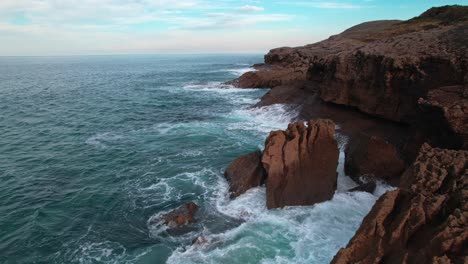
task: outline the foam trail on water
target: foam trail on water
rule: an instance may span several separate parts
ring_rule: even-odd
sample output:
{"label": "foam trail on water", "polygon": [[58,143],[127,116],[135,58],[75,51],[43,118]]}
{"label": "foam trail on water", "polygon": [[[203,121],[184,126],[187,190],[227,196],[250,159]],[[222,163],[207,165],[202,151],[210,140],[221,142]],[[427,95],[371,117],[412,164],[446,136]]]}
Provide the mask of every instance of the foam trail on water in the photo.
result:
{"label": "foam trail on water", "polygon": [[91,145],[101,148],[105,148],[107,147],[107,143],[114,141],[120,140],[124,137],[121,135],[119,135],[112,132],[107,132],[103,133],[99,133],[89,138],[85,141],[85,143]]}
{"label": "foam trail on water", "polygon": [[257,71],[255,70],[257,69],[250,67],[246,68],[236,69],[227,70],[231,73],[237,76],[240,76],[244,74],[245,73],[253,71]]}

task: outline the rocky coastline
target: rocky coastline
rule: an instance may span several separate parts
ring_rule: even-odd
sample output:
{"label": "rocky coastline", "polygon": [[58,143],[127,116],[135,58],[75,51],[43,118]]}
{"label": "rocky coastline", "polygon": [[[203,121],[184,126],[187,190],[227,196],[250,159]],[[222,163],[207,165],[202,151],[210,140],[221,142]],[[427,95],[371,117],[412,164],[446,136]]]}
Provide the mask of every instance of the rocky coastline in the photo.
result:
{"label": "rocky coastline", "polygon": [[349,191],[374,191],[376,181],[385,181],[397,188],[380,197],[347,246],[338,252],[331,263],[468,263],[468,257],[468,47],[468,6],[445,6],[430,9],[419,16],[407,21],[389,20],[363,23],[321,42],[294,48],[284,47],[271,50],[265,57],[265,63],[252,66],[257,69],[227,83],[238,88],[270,88],[255,107],[281,103],[293,105],[300,109],[300,122],[291,123],[286,130],[272,131],[266,140],[264,152],[257,151],[237,158],[226,170],[225,177],[230,185],[231,200],[255,186],[266,185],[266,205],[268,209],[315,204],[331,199],[336,191],[339,149],[337,141],[342,137],[347,139],[342,150],[345,154],[345,171],[359,186]]}

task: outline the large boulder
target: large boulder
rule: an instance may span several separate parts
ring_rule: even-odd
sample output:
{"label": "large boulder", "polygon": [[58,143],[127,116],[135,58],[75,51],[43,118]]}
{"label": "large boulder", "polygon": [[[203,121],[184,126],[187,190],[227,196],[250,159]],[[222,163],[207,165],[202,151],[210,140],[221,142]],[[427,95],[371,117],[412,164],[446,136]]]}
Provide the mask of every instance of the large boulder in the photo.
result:
{"label": "large boulder", "polygon": [[162,216],[162,219],[165,225],[169,226],[171,228],[175,228],[184,226],[195,221],[194,218],[195,213],[198,211],[198,205],[193,202],[189,202],[177,208],[169,213]]}
{"label": "large boulder", "polygon": [[373,136],[369,136],[361,134],[360,136],[351,138],[345,150],[345,173],[356,180],[358,180],[360,176],[365,176],[369,178],[382,179],[389,181],[395,181],[400,178],[405,168],[405,163],[401,158],[396,148],[391,144],[380,138]]}
{"label": "large boulder", "polygon": [[248,189],[262,185],[264,182],[266,175],[261,162],[262,154],[259,150],[254,152],[246,155],[241,156],[234,160],[226,170],[224,174],[225,178],[228,180],[230,187],[230,197],[234,198],[240,195],[248,190]]}
{"label": "large boulder", "polygon": [[359,229],[349,243],[346,248],[340,250],[331,263],[359,263],[363,264],[372,263],[468,263],[468,249],[467,245],[468,237],[468,151],[461,150],[457,151],[433,148],[424,143],[416,161],[403,175],[399,189],[386,193],[379,199],[370,212],[365,218]]}
{"label": "large boulder", "polygon": [[268,209],[289,206],[310,205],[328,200],[332,198],[336,189],[337,181],[337,175],[336,171],[339,153],[336,141],[334,137],[335,131],[335,124],[329,120],[317,120],[308,122],[306,127],[303,122],[291,123],[286,131],[275,131],[271,132],[265,143],[265,148],[262,159],[262,162],[268,176],[267,181],[267,205]]}

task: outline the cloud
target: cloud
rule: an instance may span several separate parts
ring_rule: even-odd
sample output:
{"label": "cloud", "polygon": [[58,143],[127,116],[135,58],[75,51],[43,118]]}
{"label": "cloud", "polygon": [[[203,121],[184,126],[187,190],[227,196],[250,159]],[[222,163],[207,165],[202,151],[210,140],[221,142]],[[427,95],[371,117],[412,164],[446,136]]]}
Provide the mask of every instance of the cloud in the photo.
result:
{"label": "cloud", "polygon": [[237,8],[236,10],[244,12],[257,12],[264,11],[264,8],[262,7],[248,5],[244,5],[244,6]]}
{"label": "cloud", "polygon": [[307,2],[303,1],[296,2],[293,1],[289,2],[276,2],[277,4],[286,5],[290,5],[307,7],[312,8],[333,9],[359,9],[364,7],[365,6],[349,3],[336,2],[322,1],[311,1]]}

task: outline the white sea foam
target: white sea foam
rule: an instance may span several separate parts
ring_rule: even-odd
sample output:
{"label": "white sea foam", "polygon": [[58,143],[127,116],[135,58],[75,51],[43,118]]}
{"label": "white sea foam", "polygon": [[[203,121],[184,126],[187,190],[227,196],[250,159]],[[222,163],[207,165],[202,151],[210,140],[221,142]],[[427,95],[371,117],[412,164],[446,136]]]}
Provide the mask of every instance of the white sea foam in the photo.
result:
{"label": "white sea foam", "polygon": [[257,89],[236,88],[232,85],[226,84],[219,82],[207,82],[205,83],[191,83],[184,86],[183,85],[183,89],[189,90],[204,91],[210,92],[225,93],[243,93],[251,91],[255,91]]}
{"label": "white sea foam", "polygon": [[285,129],[287,128],[288,124],[296,118],[298,114],[297,110],[288,105],[282,104],[273,104],[275,105],[253,108],[247,108],[235,110],[230,114],[230,118],[239,121],[229,124],[228,129],[231,130],[254,130],[266,135],[272,130]]}
{"label": "white sea foam", "polygon": [[257,71],[255,70],[257,69],[250,67],[246,68],[236,69],[227,70],[231,73],[237,76],[240,76],[244,74],[245,73],[253,71]]}
{"label": "white sea foam", "polygon": [[112,132],[106,132],[104,133],[99,133],[89,138],[85,141],[85,143],[91,145],[101,148],[105,148],[107,147],[109,142],[115,141],[119,140],[123,138],[123,136]]}
{"label": "white sea foam", "polygon": [[123,246],[118,243],[109,241],[103,242],[96,242],[92,243],[90,242],[86,242],[79,247],[74,253],[73,255],[78,256],[77,262],[82,263],[97,263],[95,262],[104,263],[114,263],[118,260],[123,259],[126,255],[126,250]]}

